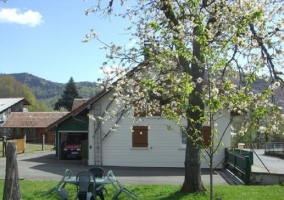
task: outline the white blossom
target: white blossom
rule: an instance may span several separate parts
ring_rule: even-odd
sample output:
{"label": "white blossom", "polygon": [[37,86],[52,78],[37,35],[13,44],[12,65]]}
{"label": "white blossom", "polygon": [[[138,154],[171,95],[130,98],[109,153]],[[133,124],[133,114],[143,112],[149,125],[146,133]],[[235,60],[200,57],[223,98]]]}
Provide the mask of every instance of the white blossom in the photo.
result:
{"label": "white blossom", "polygon": [[190,84],[193,88],[197,86],[196,85],[195,82],[191,82]]}
{"label": "white blossom", "polygon": [[200,76],[197,80],[198,83],[201,83],[203,80]]}
{"label": "white blossom", "polygon": [[265,133],[267,128],[264,126],[260,126],[258,130],[260,133]]}

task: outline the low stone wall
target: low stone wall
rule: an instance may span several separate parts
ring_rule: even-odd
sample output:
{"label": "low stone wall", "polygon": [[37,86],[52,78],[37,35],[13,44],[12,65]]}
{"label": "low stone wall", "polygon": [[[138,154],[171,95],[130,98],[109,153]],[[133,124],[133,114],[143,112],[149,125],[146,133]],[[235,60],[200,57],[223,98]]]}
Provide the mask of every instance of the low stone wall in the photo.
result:
{"label": "low stone wall", "polygon": [[269,152],[267,151],[266,150],[264,154],[270,156],[276,157],[284,159],[284,152],[282,151],[271,151]]}

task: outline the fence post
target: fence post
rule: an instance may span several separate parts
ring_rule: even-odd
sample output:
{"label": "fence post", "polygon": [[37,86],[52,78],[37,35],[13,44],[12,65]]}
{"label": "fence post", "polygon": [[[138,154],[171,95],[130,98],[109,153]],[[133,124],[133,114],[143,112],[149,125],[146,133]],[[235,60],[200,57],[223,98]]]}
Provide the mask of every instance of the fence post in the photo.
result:
{"label": "fence post", "polygon": [[44,151],[45,139],[45,134],[42,134],[42,151]]}
{"label": "fence post", "polygon": [[7,151],[6,166],[6,170],[5,181],[4,186],[3,199],[22,199],[20,187],[19,182],[19,178],[17,160],[16,158],[17,146],[15,142],[9,142],[7,146]]}
{"label": "fence post", "polygon": [[24,148],[23,153],[25,153],[26,147],[26,134],[24,134]]}
{"label": "fence post", "polygon": [[249,156],[245,156],[245,172],[244,183],[245,185],[249,185],[250,181],[251,171],[251,163],[250,158]]}
{"label": "fence post", "polygon": [[229,152],[228,148],[225,148],[225,164],[227,164],[228,156],[228,152],[229,154],[228,150]]}
{"label": "fence post", "polygon": [[252,166],[254,163],[254,158],[253,160],[254,155],[252,151],[249,152],[250,162]]}
{"label": "fence post", "polygon": [[2,151],[3,149],[2,153],[2,157],[5,157],[6,155],[6,143],[7,141],[6,136],[3,136],[3,147]]}

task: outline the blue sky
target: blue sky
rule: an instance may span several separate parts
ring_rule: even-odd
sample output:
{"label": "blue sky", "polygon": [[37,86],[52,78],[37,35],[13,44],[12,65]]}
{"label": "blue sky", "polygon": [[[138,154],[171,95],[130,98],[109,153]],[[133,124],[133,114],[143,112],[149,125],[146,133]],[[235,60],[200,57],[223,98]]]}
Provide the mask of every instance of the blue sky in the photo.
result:
{"label": "blue sky", "polygon": [[0,0],[0,74],[19,73],[26,72],[53,82],[67,83],[71,76],[75,82],[88,81],[94,82],[98,79],[104,76],[99,69],[106,58],[107,50],[100,50],[101,44],[94,40],[84,43],[80,42],[90,30],[94,29],[102,40],[106,42],[113,42],[125,45],[130,44],[129,35],[122,34],[124,29],[127,25],[127,20],[123,21],[119,18],[104,18],[91,14],[87,17],[84,11],[89,8],[95,5],[96,0],[85,1],[81,0],[9,0],[5,3]]}

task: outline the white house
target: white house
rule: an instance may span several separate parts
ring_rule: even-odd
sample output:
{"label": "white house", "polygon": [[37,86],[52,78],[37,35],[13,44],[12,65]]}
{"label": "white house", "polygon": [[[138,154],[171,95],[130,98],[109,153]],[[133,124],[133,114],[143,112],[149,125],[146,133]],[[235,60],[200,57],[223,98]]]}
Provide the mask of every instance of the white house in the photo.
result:
{"label": "white house", "polygon": [[[185,153],[185,141],[182,132],[179,127],[175,125],[170,121],[160,116],[156,116],[144,118],[137,124],[133,124],[133,119],[123,114],[119,114],[116,119],[102,123],[89,119],[88,138],[89,148],[88,161],[88,165],[121,166],[148,167],[184,167]],[[218,118],[219,139],[225,130],[225,132],[222,141],[225,145],[224,146],[220,145],[218,153],[214,157],[214,166],[222,167],[220,164],[224,158],[225,154],[225,147],[230,147],[230,137],[231,139],[230,129],[226,130],[226,128],[230,120],[230,114],[224,110],[221,117]],[[113,91],[107,91],[93,102],[89,102],[89,114],[96,116],[102,115],[104,110],[112,109],[116,105],[111,99]],[[209,167],[205,159],[202,159],[202,168],[209,168]],[[171,125],[174,129],[171,131],[167,130],[167,125]],[[114,124],[119,124],[119,127],[115,127],[115,131],[112,131]]]}
{"label": "white house", "polygon": [[0,137],[4,136],[8,136],[11,134],[9,130],[6,128],[2,128],[2,124],[6,121],[11,112],[23,112],[27,109],[23,107],[26,106],[30,105],[30,104],[25,98],[21,97],[17,98],[0,98]]}
{"label": "white house", "polygon": [[[94,120],[87,117],[87,114],[95,116],[103,116],[105,110],[110,110],[117,106],[112,99],[114,91],[110,90],[101,92],[94,97],[88,100],[65,116],[50,125],[47,129],[54,129],[56,136],[56,157],[61,160],[62,142],[67,134],[76,132],[76,133],[84,134],[84,138],[88,138],[88,165],[117,166],[150,167],[184,167],[185,153],[185,138],[180,128],[164,118],[160,116],[142,117],[140,123],[134,123],[132,118],[122,112],[113,119],[104,123],[98,120]],[[222,114],[216,118],[218,125],[218,138],[222,138],[224,145],[220,145],[218,151],[214,156],[214,167],[222,168],[221,163],[225,156],[225,147],[230,147],[231,131],[227,127],[230,120],[230,114],[225,109]],[[201,168],[210,168],[204,158],[202,160]],[[167,128],[168,124],[172,126],[173,130],[169,131]],[[114,131],[113,124],[119,124]]]}

